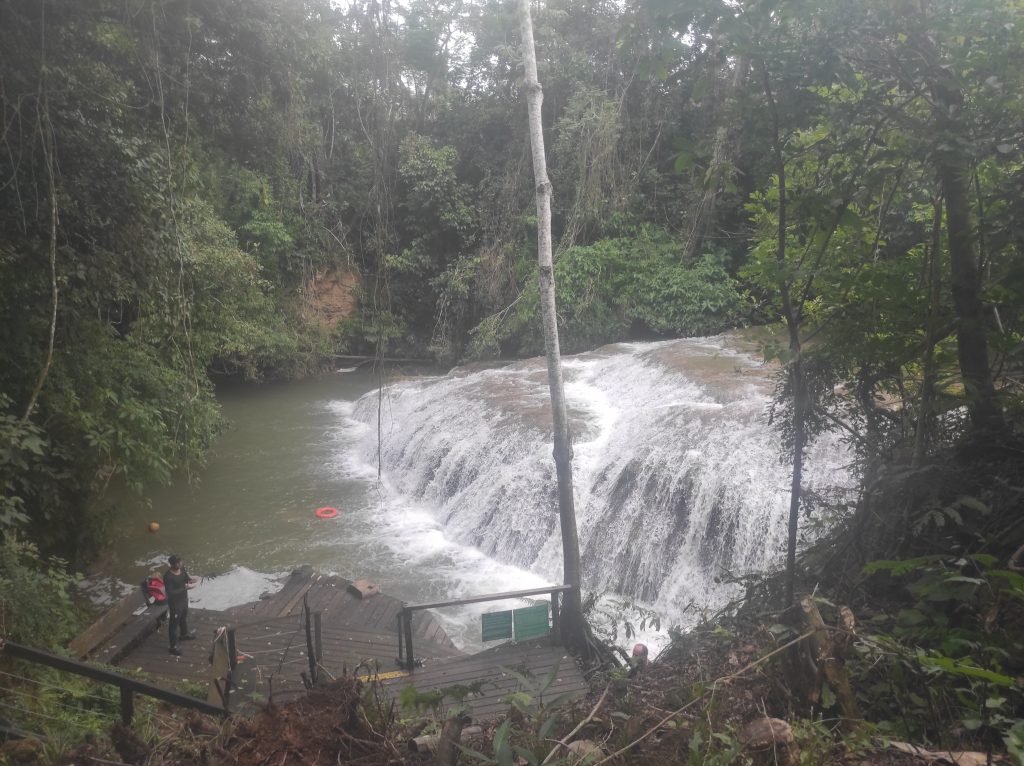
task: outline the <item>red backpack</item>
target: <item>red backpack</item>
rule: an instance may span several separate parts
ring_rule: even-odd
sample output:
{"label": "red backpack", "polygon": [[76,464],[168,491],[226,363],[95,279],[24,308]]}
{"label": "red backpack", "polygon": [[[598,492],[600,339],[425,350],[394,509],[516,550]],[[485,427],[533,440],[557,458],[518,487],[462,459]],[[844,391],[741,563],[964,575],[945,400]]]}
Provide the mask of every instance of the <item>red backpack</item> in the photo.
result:
{"label": "red backpack", "polygon": [[147,577],[143,584],[143,589],[144,595],[147,605],[154,603],[162,603],[166,601],[166,594],[164,584],[162,578],[155,575]]}

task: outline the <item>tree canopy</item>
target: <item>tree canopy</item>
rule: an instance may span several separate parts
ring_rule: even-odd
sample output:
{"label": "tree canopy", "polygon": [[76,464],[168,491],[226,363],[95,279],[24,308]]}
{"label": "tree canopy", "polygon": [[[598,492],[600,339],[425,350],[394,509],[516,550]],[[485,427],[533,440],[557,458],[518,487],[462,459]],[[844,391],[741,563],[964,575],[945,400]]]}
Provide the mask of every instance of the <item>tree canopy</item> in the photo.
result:
{"label": "tree canopy", "polygon": [[[84,559],[102,544],[110,511],[101,498],[112,481],[141,489],[197,467],[220,426],[212,383],[218,376],[289,377],[315,370],[328,353],[428,353],[445,362],[536,354],[543,349],[536,275],[536,226],[515,8],[494,1],[193,0],[187,3],[3,0],[0,4],[0,345],[5,363],[0,369],[0,532],[26,534],[43,550]],[[787,327],[787,341],[765,350],[787,366],[777,413],[793,458],[818,430],[847,432],[866,468],[896,454],[917,461],[963,439],[998,438],[1012,430],[1020,400],[1024,290],[1024,70],[1020,0],[908,2],[808,0],[720,2],[548,0],[534,14],[550,179],[559,330],[569,353],[618,340],[708,334],[748,323]],[[337,327],[325,328],[309,311],[311,285],[326,273],[353,274],[358,310]]]}

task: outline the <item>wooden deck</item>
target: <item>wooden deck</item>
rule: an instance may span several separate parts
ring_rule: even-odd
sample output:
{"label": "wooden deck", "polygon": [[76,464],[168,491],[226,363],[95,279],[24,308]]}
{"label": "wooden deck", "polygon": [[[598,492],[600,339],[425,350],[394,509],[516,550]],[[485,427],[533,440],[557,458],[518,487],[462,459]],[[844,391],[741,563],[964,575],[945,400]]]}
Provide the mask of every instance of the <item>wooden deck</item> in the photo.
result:
{"label": "wooden deck", "polygon": [[[553,646],[546,639],[522,643],[507,643],[474,655],[428,662],[406,677],[389,678],[383,684],[397,698],[405,687],[412,685],[421,694],[434,691],[470,686],[480,681],[480,692],[466,696],[465,703],[472,718],[478,721],[492,720],[509,713],[510,704],[504,699],[514,692],[525,692],[531,699],[531,704],[547,703],[562,695],[577,699],[586,693],[588,686],[574,658],[561,647]],[[449,694],[440,705],[451,709],[458,701]],[[550,685],[541,693],[541,688],[552,670],[555,675]]]}
{"label": "wooden deck", "polygon": [[129,668],[178,683],[190,682],[208,689],[213,675],[211,664],[213,637],[219,628],[234,627],[237,665],[232,675],[231,705],[234,710],[270,697],[278,703],[306,692],[301,674],[310,672],[302,601],[307,601],[311,612],[320,612],[322,658],[318,668],[322,679],[353,673],[363,676],[378,674],[388,692],[396,695],[411,683],[420,693],[483,681],[480,694],[467,701],[476,719],[494,718],[509,709],[500,699],[516,689],[530,693],[508,669],[543,679],[557,663],[559,671],[546,696],[570,692],[582,694],[587,686],[573,659],[546,642],[502,645],[476,655],[465,655],[452,642],[439,622],[430,611],[416,612],[413,623],[415,652],[424,665],[410,672],[398,668],[397,617],[403,603],[382,593],[363,600],[349,592],[350,581],[318,573],[306,567],[293,572],[275,595],[223,611],[189,608],[189,628],[198,638],[177,644],[182,656],[169,655],[165,610],[161,607],[120,611],[129,617],[110,637],[83,651],[83,641],[78,641],[79,654],[97,661]]}

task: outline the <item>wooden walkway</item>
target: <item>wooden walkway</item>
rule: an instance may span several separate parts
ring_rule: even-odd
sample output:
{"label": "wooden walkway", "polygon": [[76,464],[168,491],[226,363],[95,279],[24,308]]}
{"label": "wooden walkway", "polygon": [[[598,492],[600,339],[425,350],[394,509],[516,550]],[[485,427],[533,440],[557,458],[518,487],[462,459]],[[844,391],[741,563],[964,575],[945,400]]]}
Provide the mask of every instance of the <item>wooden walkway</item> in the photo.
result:
{"label": "wooden walkway", "polygon": [[[509,713],[510,704],[504,699],[514,692],[523,692],[530,696],[531,704],[547,703],[564,694],[571,698],[581,697],[587,692],[588,686],[574,658],[561,647],[553,646],[546,639],[522,643],[507,643],[474,655],[428,662],[407,677],[385,680],[385,685],[396,698],[407,685],[413,685],[420,694],[447,689],[463,689],[480,681],[480,692],[466,696],[465,703],[473,720],[481,721],[495,719]],[[452,709],[459,700],[448,694],[440,705]],[[550,685],[542,692],[541,688],[553,670],[555,674]]]}
{"label": "wooden walkway", "polygon": [[505,644],[476,655],[465,655],[451,641],[431,611],[415,612],[413,623],[416,656],[424,665],[410,672],[398,668],[397,617],[403,603],[382,593],[363,600],[349,592],[350,581],[317,573],[306,567],[292,573],[279,592],[270,597],[223,611],[189,608],[189,628],[198,638],[178,644],[182,656],[169,655],[167,629],[163,607],[138,608],[109,638],[88,648],[76,641],[79,656],[143,672],[178,683],[190,682],[208,689],[212,676],[211,659],[213,638],[219,628],[234,627],[237,665],[233,674],[232,709],[270,696],[277,703],[305,693],[302,673],[310,673],[302,603],[307,600],[310,611],[321,615],[321,680],[353,673],[362,676],[378,675],[388,692],[397,696],[410,683],[421,693],[482,681],[480,694],[467,701],[475,717],[481,720],[502,715],[509,707],[500,700],[514,690],[526,691],[510,668],[528,677],[544,678],[557,663],[558,674],[547,694],[552,696],[567,692],[583,694],[588,688],[575,662],[559,648],[545,643]]}

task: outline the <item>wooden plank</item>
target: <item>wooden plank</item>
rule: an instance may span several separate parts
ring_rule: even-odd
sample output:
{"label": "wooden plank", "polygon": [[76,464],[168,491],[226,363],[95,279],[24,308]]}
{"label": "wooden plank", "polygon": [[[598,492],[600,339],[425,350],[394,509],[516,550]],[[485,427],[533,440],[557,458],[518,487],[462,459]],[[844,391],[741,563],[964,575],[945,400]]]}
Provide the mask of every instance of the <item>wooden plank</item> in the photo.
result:
{"label": "wooden plank", "polygon": [[387,602],[379,596],[365,601],[349,596],[351,600],[345,611],[345,620],[350,623],[356,623],[371,629],[378,629],[379,614],[388,607]]}
{"label": "wooden plank", "polygon": [[312,567],[303,566],[289,574],[282,587],[268,599],[259,600],[250,604],[228,609],[228,613],[243,619],[248,615],[259,617],[269,614],[276,616],[291,597],[308,582],[313,573]]}
{"label": "wooden plank", "polygon": [[430,622],[430,630],[425,633],[424,638],[425,641],[435,643],[440,643],[438,640],[440,636],[446,635],[440,622],[433,618]]}
{"label": "wooden plank", "polygon": [[320,575],[311,575],[285,604],[281,609],[278,616],[286,616],[292,614],[294,610],[298,607],[302,599],[317,582]]}
{"label": "wooden plank", "polygon": [[401,608],[401,604],[396,600],[378,596],[373,599],[365,601],[356,600],[357,610],[354,614],[358,614],[364,624],[379,630],[387,615],[397,613]]}
{"label": "wooden plank", "polygon": [[157,604],[148,607],[134,619],[126,623],[104,646],[96,652],[94,660],[100,663],[114,665],[140,644],[157,631],[166,614],[167,608],[165,604]]}
{"label": "wooden plank", "polygon": [[390,599],[387,601],[381,600],[379,609],[373,615],[373,623],[376,629],[384,632],[395,631],[397,635],[397,622],[396,617],[402,608],[402,603],[396,599]]}
{"label": "wooden plank", "polygon": [[339,583],[331,581],[331,582],[320,582],[317,587],[310,591],[309,595],[310,599],[310,606],[313,611],[319,611],[323,613],[335,610],[341,596],[348,597],[344,592],[344,586]]}
{"label": "wooden plank", "polygon": [[145,600],[140,588],[135,588],[105,612],[94,622],[70,642],[68,647],[72,654],[79,659],[84,659],[98,649],[100,645],[110,638],[129,621],[136,610],[146,606]]}

